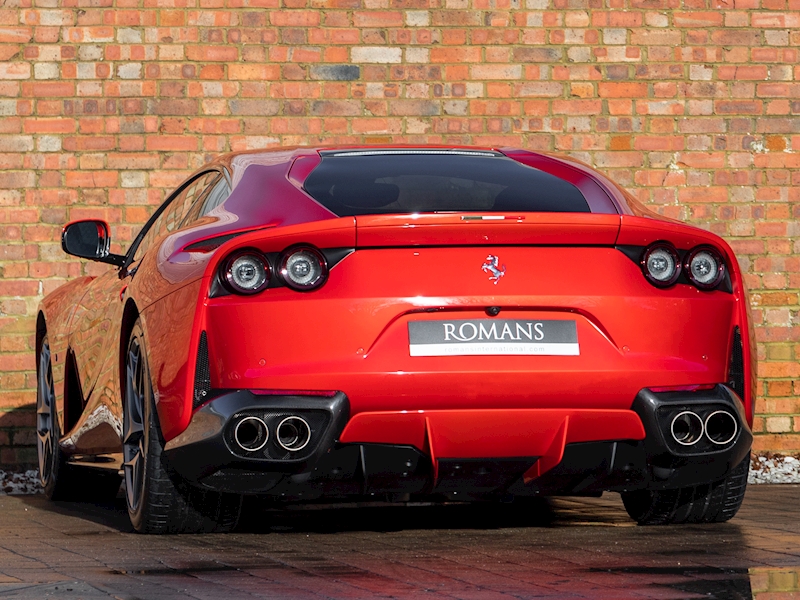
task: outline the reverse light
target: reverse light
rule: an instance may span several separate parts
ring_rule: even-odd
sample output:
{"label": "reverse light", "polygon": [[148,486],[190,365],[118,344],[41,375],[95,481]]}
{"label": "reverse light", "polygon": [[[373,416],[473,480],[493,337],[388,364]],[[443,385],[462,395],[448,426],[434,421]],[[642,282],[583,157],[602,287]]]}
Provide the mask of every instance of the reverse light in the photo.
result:
{"label": "reverse light", "polygon": [[314,247],[308,246],[296,246],[287,249],[280,255],[278,263],[281,276],[287,286],[298,291],[310,291],[320,287],[326,282],[328,275],[328,268],[327,261],[322,253]]}
{"label": "reverse light", "polygon": [[668,287],[674,284],[678,279],[680,275],[682,266],[676,249],[670,244],[663,242],[658,242],[648,247],[645,252],[641,260],[641,267],[644,274],[650,283],[658,287]]}
{"label": "reverse light", "polygon": [[686,257],[684,266],[686,270],[687,276],[692,283],[701,290],[709,290],[717,287],[725,275],[725,264],[718,252],[713,248],[709,246],[700,246],[692,250]]}
{"label": "reverse light", "polygon": [[264,257],[252,250],[246,250],[235,253],[226,259],[223,271],[224,281],[229,290],[235,293],[248,295],[258,293],[267,287],[270,277],[269,266]]}

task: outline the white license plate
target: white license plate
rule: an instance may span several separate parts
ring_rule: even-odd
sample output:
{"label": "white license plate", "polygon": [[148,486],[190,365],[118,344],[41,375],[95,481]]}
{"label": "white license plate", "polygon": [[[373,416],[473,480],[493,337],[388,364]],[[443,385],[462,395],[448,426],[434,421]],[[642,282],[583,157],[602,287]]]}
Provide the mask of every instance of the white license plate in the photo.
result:
{"label": "white license plate", "polygon": [[449,320],[415,321],[408,322],[410,356],[498,355],[551,355],[576,356],[580,354],[576,321],[572,320],[473,319],[464,320]]}

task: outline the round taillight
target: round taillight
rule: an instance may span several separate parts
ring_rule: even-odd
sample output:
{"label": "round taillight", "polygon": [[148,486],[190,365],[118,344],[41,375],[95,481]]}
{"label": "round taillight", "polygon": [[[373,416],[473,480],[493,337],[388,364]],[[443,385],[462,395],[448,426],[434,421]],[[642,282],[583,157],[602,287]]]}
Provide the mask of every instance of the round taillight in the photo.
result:
{"label": "round taillight", "polygon": [[725,264],[718,251],[711,247],[707,246],[702,246],[693,249],[686,257],[685,263],[685,267],[689,280],[698,288],[704,290],[709,290],[714,288],[719,285],[725,275]]}
{"label": "round taillight", "polygon": [[281,255],[278,263],[280,274],[287,286],[298,291],[309,291],[317,288],[324,284],[328,276],[328,269],[327,262],[323,254],[315,248],[308,246],[297,246],[286,250]]}
{"label": "round taillight", "polygon": [[667,287],[672,285],[676,282],[680,275],[681,269],[681,263],[676,250],[672,245],[665,243],[656,243],[647,248],[641,260],[641,267],[644,274],[650,283],[659,287]]}
{"label": "round taillight", "polygon": [[254,251],[244,251],[235,253],[226,259],[223,271],[225,285],[233,292],[239,294],[255,294],[266,288],[269,282],[270,276],[269,266],[264,257]]}

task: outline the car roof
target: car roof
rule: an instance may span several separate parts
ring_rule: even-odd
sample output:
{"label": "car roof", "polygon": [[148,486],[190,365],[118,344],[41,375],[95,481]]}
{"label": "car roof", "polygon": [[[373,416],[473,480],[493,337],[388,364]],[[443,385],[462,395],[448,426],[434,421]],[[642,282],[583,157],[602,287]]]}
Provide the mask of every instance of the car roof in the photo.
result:
{"label": "car roof", "polygon": [[247,149],[223,154],[215,158],[209,166],[224,166],[230,173],[235,187],[244,170],[251,165],[266,165],[275,166],[286,163],[287,170],[295,160],[302,156],[317,155],[333,151],[369,151],[414,150],[427,151],[436,150],[457,152],[498,152],[515,159],[525,156],[532,157],[541,157],[567,168],[578,170],[598,183],[606,192],[620,214],[629,214],[673,221],[649,210],[631,194],[615,182],[584,162],[570,156],[556,153],[503,146],[496,147],[444,144],[383,144],[379,145],[359,144],[332,144],[330,145],[276,147],[260,149]]}

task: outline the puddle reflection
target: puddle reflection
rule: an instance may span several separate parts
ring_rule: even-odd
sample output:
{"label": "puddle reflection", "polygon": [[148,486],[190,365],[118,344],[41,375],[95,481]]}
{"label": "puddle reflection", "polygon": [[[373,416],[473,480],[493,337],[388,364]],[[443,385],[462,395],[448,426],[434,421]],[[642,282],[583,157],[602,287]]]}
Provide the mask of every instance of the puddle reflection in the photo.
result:
{"label": "puddle reflection", "polygon": [[[760,506],[734,522],[712,526],[638,527],[627,516],[618,498],[538,498],[507,505],[385,505],[380,503],[296,506],[279,510],[249,499],[240,531],[226,535],[144,537],[131,534],[123,499],[109,505],[47,502],[39,495],[1,501],[0,548],[19,547],[18,536],[51,535],[53,530],[60,532],[60,542],[102,565],[101,572],[66,566],[60,575],[127,589],[139,585],[141,598],[165,597],[164,586],[224,586],[227,600],[258,597],[282,600],[323,597],[344,600],[377,596],[422,597],[445,590],[450,598],[579,598],[695,600],[800,600],[800,536],[793,525],[776,535],[774,522],[796,523],[796,516],[766,514]],[[0,598],[49,598],[50,589],[24,579],[31,570],[20,558],[5,558],[0,567]],[[782,506],[800,506],[800,486],[794,491],[770,490],[763,497],[764,506],[784,494]],[[796,566],[758,566],[778,561]],[[17,576],[18,582],[3,581],[4,576]]]}
{"label": "puddle reflection", "polygon": [[800,599],[800,567],[786,567],[782,568],[753,568],[749,569],[750,586],[753,600],[779,600]]}
{"label": "puddle reflection", "polygon": [[652,576],[656,580],[678,578],[658,585],[686,593],[693,597],[698,596],[719,600],[800,600],[800,567],[786,567],[782,568],[764,567],[745,569],[705,567],[683,569],[668,567],[640,567],[621,569],[623,573]]}

